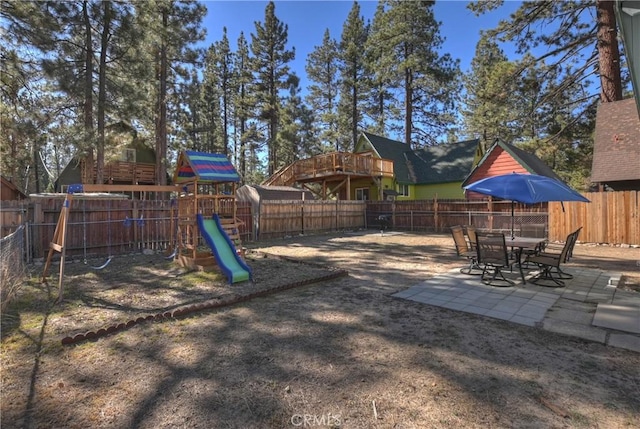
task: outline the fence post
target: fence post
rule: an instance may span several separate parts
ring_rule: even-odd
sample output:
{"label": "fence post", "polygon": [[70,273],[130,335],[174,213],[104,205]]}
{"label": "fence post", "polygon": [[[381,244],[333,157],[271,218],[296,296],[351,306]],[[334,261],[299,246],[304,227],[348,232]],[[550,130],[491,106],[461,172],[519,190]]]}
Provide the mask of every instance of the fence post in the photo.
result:
{"label": "fence post", "polygon": [[304,221],[304,199],[303,199],[300,204],[300,222],[301,220],[300,226],[301,234],[303,235],[305,234]]}
{"label": "fence post", "polygon": [[487,209],[489,213],[488,216],[488,228],[489,230],[493,230],[493,202],[492,197],[489,197],[488,201],[487,202]]}
{"label": "fence post", "polygon": [[364,216],[364,228],[365,230],[368,229],[368,225],[367,216],[368,212],[367,207],[368,209],[368,204],[366,200],[365,200],[363,204]]}
{"label": "fence post", "polygon": [[30,264],[33,260],[31,244],[31,239],[30,224],[28,220],[27,220],[24,225],[25,225],[25,229],[24,233],[25,241],[24,251],[27,263]]}
{"label": "fence post", "polygon": [[45,252],[42,248],[42,241],[43,231],[45,230],[44,219],[44,215],[42,206],[42,202],[39,200],[34,201],[33,218],[33,224],[38,225],[40,230],[38,236],[41,239],[37,240],[34,240],[33,247],[33,254],[41,255]]}
{"label": "fence post", "polygon": [[395,223],[396,202],[395,199],[392,202],[392,223],[391,223],[394,228],[395,228],[396,221]]}
{"label": "fence post", "polygon": [[132,213],[131,220],[132,218],[131,227],[133,234],[133,239],[134,243],[133,247],[136,251],[140,249],[138,241],[138,225],[137,221],[138,217],[138,203],[137,205],[138,200],[134,199],[133,198],[132,203],[133,203],[131,207]]}
{"label": "fence post", "polygon": [[439,232],[439,220],[438,207],[438,203],[437,194],[435,194],[434,197],[434,222],[435,232]]}

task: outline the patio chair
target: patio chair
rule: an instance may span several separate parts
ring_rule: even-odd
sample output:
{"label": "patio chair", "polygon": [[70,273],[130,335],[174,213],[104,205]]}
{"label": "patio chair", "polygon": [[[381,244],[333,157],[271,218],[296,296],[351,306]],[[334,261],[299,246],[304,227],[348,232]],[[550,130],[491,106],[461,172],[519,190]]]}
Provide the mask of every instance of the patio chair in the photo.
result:
{"label": "patio chair", "polygon": [[573,251],[576,243],[577,243],[579,235],[582,229],[582,227],[580,227],[573,233],[575,234],[573,243],[572,244],[568,252],[567,259],[568,260],[573,257]]}
{"label": "patio chair", "polygon": [[[481,280],[486,284],[491,285],[496,281],[504,282],[511,286],[516,283],[505,277],[503,271],[505,269],[513,270],[513,265],[518,265],[518,267],[524,284],[526,282],[521,266],[517,264],[517,259],[510,258],[505,239],[504,234],[500,233],[491,233],[477,232],[477,263],[483,268]],[[485,275],[492,270],[492,279],[486,280]]]}
{"label": "patio chair", "polygon": [[[575,231],[567,236],[567,241],[571,240],[569,247],[567,251],[564,259],[561,263],[567,263],[572,256],[574,247],[577,242],[579,234],[582,228],[582,226]],[[547,247],[540,255],[556,257],[560,255],[562,251],[564,246],[559,248],[555,246],[553,247]],[[557,274],[559,279],[572,279],[573,275],[564,271],[558,266],[552,271]]]}
{"label": "patio chair", "polygon": [[[559,254],[564,246],[564,245],[563,241],[559,243],[548,243],[544,250],[545,252]],[[582,229],[582,227],[580,227],[571,234],[576,234],[576,239]],[[569,255],[570,259],[571,255]]]}
{"label": "patio chair", "polygon": [[[520,236],[524,237],[541,238],[546,238],[545,225],[543,224],[522,224],[520,230]],[[546,245],[546,242],[535,249],[528,249],[524,250],[525,261],[524,264],[529,266],[528,262],[528,258],[543,252]]]}
{"label": "patio chair", "polygon": [[561,269],[561,265],[568,261],[570,250],[577,240],[578,230],[568,235],[560,254],[546,252],[529,258],[529,262],[536,264],[542,270],[529,281],[535,283],[546,280],[551,281],[561,288],[565,286],[563,279],[569,279],[573,277],[571,274],[566,273]]}
{"label": "patio chair", "polygon": [[474,226],[470,225],[467,225],[464,227],[469,243],[470,250],[475,251],[476,251],[477,243],[476,230]]}
{"label": "patio chair", "polygon": [[462,258],[466,258],[469,262],[469,266],[460,270],[461,274],[478,275],[481,273],[472,271],[481,269],[477,264],[476,257],[477,259],[477,252],[470,249],[469,245],[465,237],[463,227],[459,225],[451,226],[451,230],[457,255]]}

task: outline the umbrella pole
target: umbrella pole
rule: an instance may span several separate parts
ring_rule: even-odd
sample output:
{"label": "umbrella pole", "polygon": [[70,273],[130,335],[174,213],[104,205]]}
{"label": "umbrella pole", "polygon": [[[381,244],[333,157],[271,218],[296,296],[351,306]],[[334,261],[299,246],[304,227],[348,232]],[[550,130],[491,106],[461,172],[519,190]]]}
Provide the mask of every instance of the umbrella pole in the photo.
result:
{"label": "umbrella pole", "polygon": [[514,237],[514,202],[512,199],[511,204],[511,238],[513,241]]}

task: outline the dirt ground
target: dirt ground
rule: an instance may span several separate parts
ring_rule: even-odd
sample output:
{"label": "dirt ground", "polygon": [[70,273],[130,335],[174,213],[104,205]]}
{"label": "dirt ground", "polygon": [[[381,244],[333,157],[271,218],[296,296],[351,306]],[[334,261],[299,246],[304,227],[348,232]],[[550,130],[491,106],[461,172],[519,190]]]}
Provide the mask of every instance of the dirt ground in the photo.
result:
{"label": "dirt ground", "polygon": [[[254,281],[229,286],[219,273],[185,272],[159,255],[116,257],[104,271],[92,271],[80,263],[67,267],[64,302],[54,305],[57,280],[54,275],[49,286],[38,283],[39,267],[2,318],[2,378],[1,423],[3,428],[158,428],[283,428],[290,427],[393,428],[623,428],[640,427],[640,354],[516,324],[394,298],[390,294],[463,264],[454,254],[450,236],[371,231],[291,238],[250,246],[248,262],[254,273]],[[578,244],[570,264],[623,273],[624,288],[640,289],[640,249]],[[62,346],[61,338],[204,302],[230,302],[238,298],[311,281],[346,269],[350,275],[288,289],[223,307],[190,312],[184,316],[142,323],[95,340]]]}

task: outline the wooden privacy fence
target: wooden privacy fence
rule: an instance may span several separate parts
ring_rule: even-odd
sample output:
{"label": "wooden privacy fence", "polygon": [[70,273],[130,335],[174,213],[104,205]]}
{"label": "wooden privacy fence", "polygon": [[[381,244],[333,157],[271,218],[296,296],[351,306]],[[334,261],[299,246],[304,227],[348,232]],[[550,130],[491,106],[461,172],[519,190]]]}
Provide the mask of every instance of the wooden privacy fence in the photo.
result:
{"label": "wooden privacy fence", "polygon": [[584,242],[619,244],[640,245],[640,191],[618,191],[613,192],[586,193],[582,194],[592,202],[588,203],[564,203],[564,212],[560,203],[549,203],[549,240],[564,240],[568,234],[580,227],[583,228],[579,236],[579,241]]}
{"label": "wooden privacy fence", "polygon": [[[501,230],[506,232],[511,230],[511,202],[505,201],[473,200],[464,200],[460,199],[442,200],[433,200],[405,201],[377,201],[367,202],[367,211],[366,218],[368,227],[383,227],[386,219],[392,228],[401,230],[416,231],[449,232],[449,227],[455,225],[473,225],[480,229]],[[532,205],[514,204],[514,229],[519,230],[522,224],[539,223],[546,224],[547,220],[546,203]]]}
{"label": "wooden privacy fence", "polygon": [[[75,197],[71,204],[67,228],[66,255],[72,258],[84,258],[105,257],[150,249],[156,251],[164,251],[170,244],[171,238],[175,232],[174,221],[177,216],[177,211],[172,212],[172,200],[82,199]],[[22,210],[15,213],[26,213],[27,233],[27,250],[29,259],[44,257],[48,251],[56,226],[64,200],[60,198],[39,198],[22,202]],[[239,228],[243,241],[251,236],[251,205],[238,202],[237,216],[245,223]]]}
{"label": "wooden privacy fence", "polygon": [[29,206],[28,201],[22,200],[18,201],[6,200],[1,202],[0,211],[0,238],[6,237],[28,221],[29,217],[27,211]]}
{"label": "wooden privacy fence", "polygon": [[290,201],[263,201],[260,205],[260,212],[256,214],[255,240],[277,238],[302,234],[311,234],[320,232],[362,228],[365,224],[365,215],[366,203],[362,201],[309,201],[294,200]]}
{"label": "wooden privacy fence", "polygon": [[[417,201],[262,201],[259,213],[252,213],[250,202],[237,202],[237,216],[245,223],[240,228],[241,239],[246,242],[304,234],[364,228],[376,229],[384,225],[381,216],[392,229],[411,231],[448,232],[451,225],[469,224],[481,229],[495,229],[509,232],[511,225],[511,203],[506,201],[424,200]],[[103,257],[146,249],[163,250],[169,245],[171,234],[171,201],[86,199],[74,199],[69,220],[68,255],[77,258]],[[640,197],[637,191],[584,194],[592,203],[564,203],[564,213],[560,203],[541,204],[532,206],[515,204],[514,228],[517,233],[522,225],[531,223],[548,225],[549,240],[564,240],[568,234],[579,227],[583,227],[579,240],[583,242],[640,245]],[[28,260],[45,257],[56,226],[63,200],[59,199],[38,198],[29,200],[2,203],[2,230],[5,235],[24,223],[28,226],[25,231]]]}
{"label": "wooden privacy fence", "polygon": [[[166,248],[171,235],[171,214],[170,201],[113,200],[109,199],[83,199],[77,198],[72,201],[67,226],[66,253],[68,257],[82,258],[105,257],[147,249],[162,250]],[[33,206],[33,221],[31,225],[31,251],[34,258],[43,257],[48,250],[50,242],[53,236],[63,201],[59,199],[37,199]]]}

